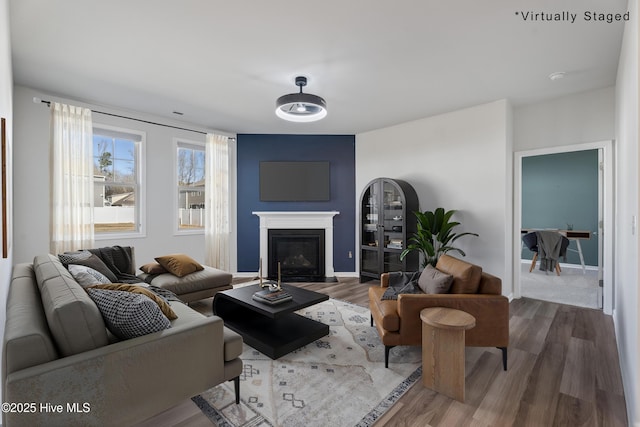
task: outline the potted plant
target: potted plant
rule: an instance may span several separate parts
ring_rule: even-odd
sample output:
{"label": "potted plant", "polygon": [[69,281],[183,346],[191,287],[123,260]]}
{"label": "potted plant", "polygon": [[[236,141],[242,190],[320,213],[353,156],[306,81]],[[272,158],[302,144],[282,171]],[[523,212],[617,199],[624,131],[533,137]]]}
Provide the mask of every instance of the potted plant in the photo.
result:
{"label": "potted plant", "polygon": [[466,256],[463,250],[451,245],[458,239],[464,236],[469,235],[478,236],[477,233],[466,232],[458,234],[452,230],[461,223],[454,221],[450,221],[452,216],[456,211],[454,210],[446,211],[442,208],[437,208],[435,211],[413,212],[417,218],[417,230],[409,240],[409,243],[406,248],[401,254],[400,259],[403,259],[410,252],[416,250],[423,254],[422,268],[430,264],[435,267],[438,260],[441,255],[450,251],[457,251],[461,256]]}

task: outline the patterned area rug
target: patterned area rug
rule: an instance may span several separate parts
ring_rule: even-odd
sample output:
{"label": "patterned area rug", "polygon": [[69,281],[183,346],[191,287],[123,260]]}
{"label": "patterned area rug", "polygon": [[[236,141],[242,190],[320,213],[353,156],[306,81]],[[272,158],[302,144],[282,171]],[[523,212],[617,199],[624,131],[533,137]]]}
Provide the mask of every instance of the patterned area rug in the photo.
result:
{"label": "patterned area rug", "polygon": [[369,427],[396,402],[420,377],[421,351],[416,347],[396,347],[391,350],[389,369],[384,369],[384,348],[375,329],[371,327],[368,309],[345,302],[332,299],[303,310],[297,313],[330,325],[330,334],[275,361],[245,345],[242,357],[244,368],[240,384],[241,404],[236,406],[232,382],[221,384],[192,399],[217,426],[251,427],[264,426],[303,426],[307,427],[346,426]]}

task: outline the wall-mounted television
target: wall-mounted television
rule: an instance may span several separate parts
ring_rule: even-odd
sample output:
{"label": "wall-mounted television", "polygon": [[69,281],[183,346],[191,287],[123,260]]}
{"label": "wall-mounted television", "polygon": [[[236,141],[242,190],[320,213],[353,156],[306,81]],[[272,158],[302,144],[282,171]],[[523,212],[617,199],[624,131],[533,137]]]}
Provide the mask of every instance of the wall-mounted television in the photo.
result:
{"label": "wall-mounted television", "polygon": [[330,201],[330,163],[326,161],[261,161],[259,174],[260,196],[260,201],[269,202],[277,201],[288,202]]}

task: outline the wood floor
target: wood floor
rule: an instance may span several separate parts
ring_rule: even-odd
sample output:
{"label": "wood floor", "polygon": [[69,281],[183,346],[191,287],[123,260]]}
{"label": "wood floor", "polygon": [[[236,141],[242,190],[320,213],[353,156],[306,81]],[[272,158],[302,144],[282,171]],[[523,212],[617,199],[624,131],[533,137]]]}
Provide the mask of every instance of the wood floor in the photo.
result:
{"label": "wood floor", "polygon": [[[375,427],[479,426],[627,426],[628,422],[612,319],[601,311],[523,298],[510,303],[510,327],[509,368],[507,372],[502,371],[500,350],[490,348],[466,347],[466,403],[461,403],[423,387],[420,380],[376,423]],[[379,285],[374,281],[362,284],[355,278],[341,278],[338,283],[297,283],[298,286],[324,293],[334,298],[368,307],[368,287]],[[166,425],[196,426],[211,425],[193,404],[186,402],[154,419]],[[193,304],[195,309],[205,310],[211,299]]]}

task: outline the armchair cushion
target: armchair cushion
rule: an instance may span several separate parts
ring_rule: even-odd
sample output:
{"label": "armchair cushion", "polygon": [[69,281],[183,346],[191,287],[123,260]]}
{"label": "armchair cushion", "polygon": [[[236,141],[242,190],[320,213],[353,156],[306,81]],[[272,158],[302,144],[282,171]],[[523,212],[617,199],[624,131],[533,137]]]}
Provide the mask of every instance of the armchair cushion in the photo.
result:
{"label": "armchair cushion", "polygon": [[425,294],[443,294],[449,292],[453,279],[452,275],[444,273],[436,269],[432,266],[428,264],[422,272],[418,280],[418,286]]}
{"label": "armchair cushion", "polygon": [[449,274],[453,276],[453,281],[451,286],[450,293],[455,294],[477,294],[482,274],[482,268],[479,266],[465,262],[462,262],[458,259],[445,254],[441,255],[436,265],[436,269],[442,272]]}

